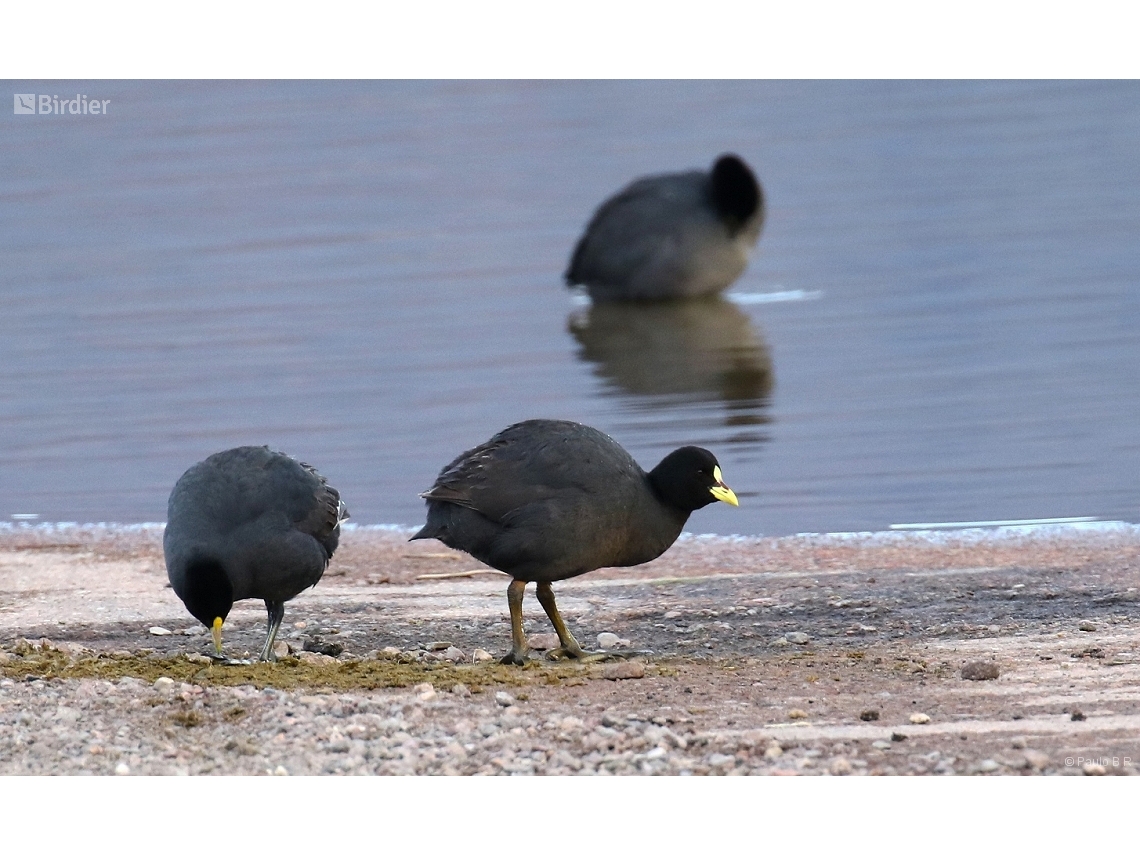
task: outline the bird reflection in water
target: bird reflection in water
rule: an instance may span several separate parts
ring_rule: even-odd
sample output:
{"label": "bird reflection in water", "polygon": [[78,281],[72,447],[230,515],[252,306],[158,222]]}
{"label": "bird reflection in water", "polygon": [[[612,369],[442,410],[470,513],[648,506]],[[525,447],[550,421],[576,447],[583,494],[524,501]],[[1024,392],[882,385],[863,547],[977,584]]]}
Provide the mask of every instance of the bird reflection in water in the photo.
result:
{"label": "bird reflection in water", "polygon": [[722,402],[725,406],[724,426],[741,429],[728,441],[747,443],[763,442],[767,437],[752,428],[769,423],[767,408],[774,382],[770,350],[741,308],[718,296],[703,299],[649,303],[596,303],[569,316],[568,328],[580,345],[579,358],[593,365],[595,374],[625,394],[636,397],[652,407],[667,407],[704,402]]}

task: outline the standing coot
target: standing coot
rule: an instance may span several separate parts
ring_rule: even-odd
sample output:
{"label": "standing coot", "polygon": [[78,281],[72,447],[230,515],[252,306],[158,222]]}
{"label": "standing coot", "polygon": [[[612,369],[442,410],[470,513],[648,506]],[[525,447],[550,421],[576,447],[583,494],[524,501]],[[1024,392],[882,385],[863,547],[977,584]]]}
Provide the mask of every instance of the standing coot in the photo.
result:
{"label": "standing coot", "polygon": [[464,453],[442,470],[431,489],[420,495],[427,500],[427,523],[411,539],[434,538],[514,577],[507,590],[512,626],[512,650],[501,662],[523,665],[528,650],[522,627],[522,597],[527,582],[537,582],[537,597],[558,633],[562,655],[579,658],[585,654],[560,617],[550,583],[605,567],[632,566],[657,558],[677,539],[691,512],[718,500],[738,505],[736,495],[723,482],[716,458],[707,450],[689,445],[671,452],[648,474],[615,440],[595,429],[569,421],[531,420],[509,426],[485,443]]}
{"label": "standing coot", "polygon": [[764,218],[763,191],[749,167],[737,155],[725,154],[718,158],[710,172],[693,171],[639,178],[598,208],[577,245],[565,275],[567,285],[585,284],[594,300],[647,300],[697,297],[719,293],[733,283],[745,269],[752,248],[758,240]]}
{"label": "standing coot", "polygon": [[272,646],[284,615],[284,603],[320,580],[338,543],[341,522],[350,517],[339,495],[314,468],[268,448],[248,446],[222,451],[191,467],[178,480],[168,502],[168,519],[163,541],[168,576],[172,586],[191,614],[212,630],[216,651],[222,654],[221,628],[235,600],[263,598],[268,612],[268,633],[260,658],[265,661],[273,660]]}

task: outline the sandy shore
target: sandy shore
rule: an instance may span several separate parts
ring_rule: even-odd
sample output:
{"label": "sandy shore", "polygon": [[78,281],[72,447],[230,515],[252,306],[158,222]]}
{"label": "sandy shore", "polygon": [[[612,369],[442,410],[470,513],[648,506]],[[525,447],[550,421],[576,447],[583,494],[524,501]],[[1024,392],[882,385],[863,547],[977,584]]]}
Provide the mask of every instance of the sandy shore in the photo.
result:
{"label": "sandy shore", "polygon": [[[767,538],[686,537],[660,559],[638,568],[602,571],[556,585],[560,607],[580,640],[593,647],[600,632],[617,635],[617,652],[649,651],[626,661],[532,664],[521,670],[480,661],[509,647],[504,577],[433,542],[409,543],[399,530],[350,529],[321,584],[288,603],[283,635],[294,654],[275,666],[209,664],[207,639],[166,584],[159,527],[39,526],[0,526],[0,772],[41,774],[488,773],[711,774],[1133,774],[1140,763],[1140,635],[1135,615],[1140,594],[1140,529],[1123,525]],[[265,629],[261,603],[237,605],[226,626],[226,649],[238,658],[258,649]],[[530,593],[525,613],[537,647],[548,642],[549,624]]]}

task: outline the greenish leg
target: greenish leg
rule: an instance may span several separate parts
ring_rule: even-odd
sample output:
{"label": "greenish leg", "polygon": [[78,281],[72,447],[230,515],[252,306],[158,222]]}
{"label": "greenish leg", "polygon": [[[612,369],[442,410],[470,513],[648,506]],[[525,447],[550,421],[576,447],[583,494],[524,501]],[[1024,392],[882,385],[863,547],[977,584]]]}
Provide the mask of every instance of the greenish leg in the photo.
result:
{"label": "greenish leg", "polygon": [[528,648],[523,629],[522,604],[526,581],[515,579],[509,584],[507,594],[511,620],[512,647],[511,652],[500,660],[501,664],[523,665],[527,662]]}

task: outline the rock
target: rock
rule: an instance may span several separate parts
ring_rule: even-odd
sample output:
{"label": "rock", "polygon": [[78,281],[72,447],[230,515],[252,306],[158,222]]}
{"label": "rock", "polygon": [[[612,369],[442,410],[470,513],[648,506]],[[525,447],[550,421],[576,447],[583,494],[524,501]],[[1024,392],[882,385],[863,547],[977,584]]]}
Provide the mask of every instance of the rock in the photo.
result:
{"label": "rock", "polygon": [[451,642],[445,641],[436,641],[428,644],[426,649],[433,652],[438,652],[446,650],[449,648],[454,646]]}
{"label": "rock", "polygon": [[397,659],[403,651],[399,648],[392,646],[386,646],[376,652],[375,657],[377,659]]}
{"label": "rock", "polygon": [[494,657],[490,653],[485,650],[477,647],[473,652],[472,657],[472,661],[475,663],[486,663],[494,660]]}
{"label": "rock", "polygon": [[304,640],[303,650],[309,652],[335,658],[344,652],[344,645],[334,642],[326,642],[320,638],[308,638]]}
{"label": "rock", "polygon": [[193,637],[201,635],[205,633],[205,629],[202,625],[196,624],[179,630],[179,634],[186,636]]}
{"label": "rock", "polygon": [[890,736],[892,742],[902,742],[907,739],[907,735],[897,732],[892,732],[891,737]]}
{"label": "rock", "polygon": [[997,664],[991,661],[980,660],[968,663],[961,668],[961,678],[965,680],[980,681],[997,679],[1000,674]]}
{"label": "rock", "polygon": [[429,682],[424,682],[414,686],[413,691],[420,701],[428,701],[433,700],[436,696],[436,692],[434,686]]}
{"label": "rock", "polygon": [[610,632],[602,632],[597,635],[597,644],[600,649],[611,649],[619,645],[622,640],[616,633]]}
{"label": "rock", "polygon": [[646,753],[646,759],[653,760],[664,758],[667,754],[667,749],[661,746],[657,746]]}
{"label": "rock", "polygon": [[1011,747],[1018,749],[1025,749],[1027,746],[1027,739],[1023,736],[1016,736],[1011,741]]}
{"label": "rock", "polygon": [[850,761],[843,757],[838,757],[833,760],[830,766],[830,771],[832,775],[847,775],[851,773],[852,767]]}
{"label": "rock", "polygon": [[515,697],[504,691],[497,691],[494,697],[496,704],[502,707],[510,707],[516,703]]}
{"label": "rock", "polygon": [[297,658],[303,663],[310,665],[325,667],[338,664],[336,659],[330,656],[305,650],[298,653]]}
{"label": "rock", "polygon": [[289,774],[286,768],[282,765],[278,765],[272,772],[272,775],[277,776],[288,776]]}
{"label": "rock", "polygon": [[874,721],[878,721],[880,717],[880,714],[878,710],[866,710],[861,712],[859,718],[863,721],[867,722]]}
{"label": "rock", "polygon": [[560,642],[556,633],[541,633],[528,636],[527,641],[528,646],[532,649],[538,651],[554,650],[560,646]]}
{"label": "rock", "polygon": [[791,632],[785,634],[784,638],[792,644],[803,645],[810,643],[810,637],[807,633],[801,632]]}
{"label": "rock", "polygon": [[891,747],[891,743],[887,741],[883,740],[877,740],[872,742],[872,747],[881,750],[889,750]]}
{"label": "rock", "polygon": [[156,679],[152,685],[155,690],[160,694],[164,696],[173,696],[176,690],[175,681],[169,677],[163,676]]}
{"label": "rock", "polygon": [[1088,620],[1081,620],[1078,625],[1078,630],[1085,632],[1093,632],[1097,631],[1097,626],[1092,622]]}
{"label": "rock", "polygon": [[186,660],[193,664],[206,665],[212,664],[213,660],[206,656],[196,652],[186,653],[185,656]]}
{"label": "rock", "polygon": [[719,753],[711,753],[707,760],[708,765],[716,767],[726,766],[735,762],[735,757],[731,755],[727,755]]}
{"label": "rock", "polygon": [[1036,770],[1041,770],[1047,767],[1049,763],[1049,756],[1044,752],[1032,749],[1025,749],[1024,756],[1029,766]]}
{"label": "rock", "polygon": [[765,760],[773,760],[780,757],[784,753],[782,748],[777,742],[772,742],[767,748],[764,753]]}
{"label": "rock", "polygon": [[1101,776],[1107,774],[1107,770],[1105,766],[1095,762],[1086,762],[1083,767],[1083,773],[1087,776]]}
{"label": "rock", "polygon": [[794,708],[788,712],[788,718],[795,720],[804,719],[808,717],[808,713],[802,709]]}
{"label": "rock", "polygon": [[789,646],[790,642],[784,637],[780,637],[770,642],[768,646],[773,647],[778,647]]}
{"label": "rock", "polygon": [[451,687],[451,693],[459,697],[467,698],[471,696],[471,690],[463,683],[457,683]]}
{"label": "rock", "polygon": [[151,626],[148,631],[151,635],[158,636],[172,635],[172,631],[164,627],[158,626]]}
{"label": "rock", "polygon": [[1071,721],[1082,721],[1086,720],[1086,715],[1082,711],[1078,709],[1071,710]]}
{"label": "rock", "polygon": [[602,676],[609,680],[640,679],[645,676],[645,664],[640,661],[635,660],[631,661],[624,661],[606,665],[603,669]]}
{"label": "rock", "polygon": [[978,765],[978,771],[985,773],[990,773],[996,771],[1000,768],[1000,764],[992,758],[987,758]]}
{"label": "rock", "polygon": [[911,724],[920,725],[928,724],[931,720],[930,716],[924,713],[915,713],[909,716],[909,720]]}
{"label": "rock", "polygon": [[682,617],[682,612],[677,610],[671,610],[665,612],[663,616],[664,619],[670,620]]}
{"label": "rock", "polygon": [[125,763],[121,762],[116,765],[114,770],[114,774],[118,776],[125,776],[130,775],[130,767]]}
{"label": "rock", "polygon": [[274,643],[272,650],[274,656],[279,660],[287,658],[291,655],[292,651],[288,643],[282,640],[279,640]]}
{"label": "rock", "polygon": [[444,660],[454,663],[457,663],[465,661],[466,657],[462,650],[454,646],[450,646],[443,651],[442,655]]}

